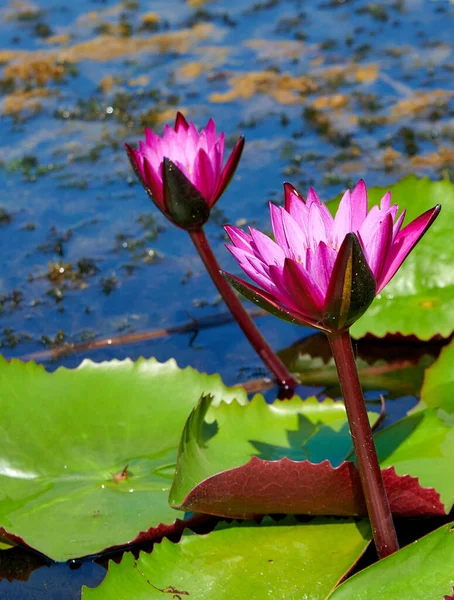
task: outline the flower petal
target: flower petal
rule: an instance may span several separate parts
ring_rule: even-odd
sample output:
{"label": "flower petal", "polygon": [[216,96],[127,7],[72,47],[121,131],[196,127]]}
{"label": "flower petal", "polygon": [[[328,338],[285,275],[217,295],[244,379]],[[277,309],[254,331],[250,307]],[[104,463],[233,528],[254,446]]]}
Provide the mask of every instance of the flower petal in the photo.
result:
{"label": "flower petal", "polygon": [[393,241],[394,241],[398,233],[399,232],[405,217],[406,213],[406,209],[404,209],[402,213],[398,218],[393,227]]}
{"label": "flower petal", "polygon": [[212,207],[226,189],[232,178],[238,165],[244,147],[245,139],[242,135],[236,144],[223,169],[215,192],[213,195]]}
{"label": "flower petal", "polygon": [[285,203],[285,210],[295,221],[302,229],[305,233],[306,239],[308,238],[309,210],[303,198],[295,188],[286,182],[284,185]]}
{"label": "flower petal", "polygon": [[[311,203],[309,214],[308,235],[308,241],[314,251],[320,242],[328,243],[330,241],[328,238],[328,234],[322,212],[319,205],[315,203]],[[330,235],[331,231],[329,231]]]}
{"label": "flower petal", "polygon": [[274,237],[276,242],[284,251],[287,254],[289,248],[288,247],[287,237],[286,237],[284,228],[283,221],[282,209],[269,202],[270,214],[271,221],[273,232]]}
{"label": "flower petal", "polygon": [[305,203],[304,199],[301,195],[291,183],[285,182],[284,185],[284,207],[287,212],[291,213],[291,206],[295,201]]}
{"label": "flower petal", "polygon": [[178,111],[176,117],[174,128],[174,129],[177,133],[179,129],[182,128],[185,130],[187,130],[189,126],[184,116],[181,112]]}
{"label": "flower petal", "polygon": [[266,271],[267,267],[258,259],[252,255],[234,246],[226,245],[227,248],[237,261],[243,270],[256,284],[261,286],[268,292],[274,295],[278,291],[274,282]]}
{"label": "flower petal", "polygon": [[320,318],[324,303],[324,297],[318,285],[300,263],[288,258],[284,260],[283,278],[287,293],[292,299],[294,304],[302,309],[307,310],[307,307],[310,307],[311,316],[316,319]]}
{"label": "flower petal", "polygon": [[142,173],[143,167],[143,159],[139,152],[133,149],[129,144],[125,143],[126,152],[131,165],[136,175],[142,183],[143,177]]}
{"label": "flower petal", "polygon": [[427,211],[415,219],[397,234],[377,285],[377,293],[381,291],[393,277],[403,262],[437,217],[441,209],[441,205],[436,205],[435,207]]}
{"label": "flower petal", "polygon": [[246,282],[224,271],[220,271],[221,275],[240,293],[249,300],[264,310],[277,317],[289,322],[302,325],[306,324],[311,325],[303,316],[295,312],[289,310],[285,307],[280,305],[273,296]]}
{"label": "flower petal", "polygon": [[359,230],[367,215],[368,211],[368,202],[367,189],[364,181],[361,179],[357,184],[351,193],[351,227],[350,231],[355,232]]}
{"label": "flower petal", "polygon": [[359,234],[368,264],[376,280],[378,281],[381,275],[382,270],[389,252],[392,243],[393,229],[393,222],[391,214],[388,212],[383,220],[369,239],[363,240]]}
{"label": "flower petal", "polygon": [[329,283],[336,259],[337,253],[333,248],[327,246],[324,242],[320,242],[320,243],[314,252],[309,252],[307,256],[308,260],[306,265],[306,269],[319,288],[324,299],[325,298],[328,288]]}
{"label": "flower petal", "polygon": [[309,208],[312,204],[320,205],[319,206],[322,204],[315,190],[311,187],[310,187],[308,191],[308,194],[306,199],[306,203]]}
{"label": "flower petal", "polygon": [[223,228],[229,236],[232,242],[235,246],[239,248],[247,251],[253,253],[251,246],[252,238],[246,233],[240,229],[234,226],[227,225]]}
{"label": "flower petal", "polygon": [[303,224],[300,226],[298,222],[286,211],[281,209],[282,211],[282,222],[285,236],[287,240],[287,246],[289,250],[288,256],[298,261],[303,262],[309,243],[309,235]]}
{"label": "flower petal", "polygon": [[[318,210],[320,216],[323,223],[326,234],[330,237],[332,237],[333,230],[334,226],[334,220],[326,205],[322,203],[314,189],[310,186],[306,202],[306,204],[310,211]],[[318,241],[326,241],[325,239],[321,239]]]}
{"label": "flower petal", "polygon": [[347,234],[352,231],[352,199],[350,190],[346,190],[341,200],[334,219],[334,242],[336,245],[340,245]]}
{"label": "flower petal", "polygon": [[216,141],[216,126],[214,120],[210,118],[204,130],[206,134],[207,151],[210,152],[211,149],[214,145]]}
{"label": "flower petal", "polygon": [[282,265],[285,259],[285,255],[282,249],[266,235],[255,229],[249,228],[253,243],[251,244],[254,254],[264,262],[269,265],[273,264]]}
{"label": "flower petal", "polygon": [[194,162],[193,169],[190,179],[195,186],[206,200],[210,207],[213,197],[213,193],[215,190],[216,182],[214,179],[213,169],[209,158],[205,150],[201,149],[198,152]]}
{"label": "flower petal", "polygon": [[164,194],[162,180],[148,160],[147,158],[143,158],[143,179],[145,183],[145,186],[151,198],[160,209],[162,211],[167,214],[164,203]]}

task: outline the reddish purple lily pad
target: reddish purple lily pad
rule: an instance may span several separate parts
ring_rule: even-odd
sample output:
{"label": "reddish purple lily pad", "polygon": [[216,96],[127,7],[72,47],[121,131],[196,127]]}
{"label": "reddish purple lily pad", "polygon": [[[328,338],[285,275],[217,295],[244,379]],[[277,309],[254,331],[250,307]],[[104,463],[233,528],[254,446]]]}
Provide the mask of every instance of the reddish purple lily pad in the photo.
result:
{"label": "reddish purple lily pad", "polygon": [[[278,461],[266,461],[253,456],[247,464],[215,475],[198,484],[177,508],[188,511],[196,511],[225,517],[252,518],[259,515],[275,513],[348,516],[355,515],[367,515],[366,507],[357,467],[351,462],[345,461],[338,467],[334,468],[328,460],[315,464],[308,461],[294,461],[284,458]],[[400,476],[391,467],[383,470],[383,475],[393,514],[397,516],[436,516],[445,514],[445,510],[437,490],[422,488],[417,479],[408,475]]]}
{"label": "reddish purple lily pad", "polygon": [[[189,416],[180,443],[176,473],[170,494],[170,504],[175,508],[226,517],[247,518],[273,513],[346,516],[367,514],[358,470],[353,461],[348,425],[342,403],[292,400],[278,405],[268,405],[258,398],[246,406],[228,405],[211,406],[209,398],[204,398]],[[403,517],[446,515],[451,508],[454,496],[454,484],[452,480],[452,455],[454,448],[454,430],[440,418],[435,410],[428,410],[404,419],[376,435],[376,442],[384,479],[393,514]]]}

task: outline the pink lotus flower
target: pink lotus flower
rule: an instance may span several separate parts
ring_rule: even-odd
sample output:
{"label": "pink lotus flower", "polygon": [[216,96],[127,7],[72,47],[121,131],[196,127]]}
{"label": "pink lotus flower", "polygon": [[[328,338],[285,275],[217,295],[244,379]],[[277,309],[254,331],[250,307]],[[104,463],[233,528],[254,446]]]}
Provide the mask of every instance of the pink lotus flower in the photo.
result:
{"label": "pink lotus flower", "polygon": [[215,122],[210,118],[206,127],[199,132],[191,121],[189,125],[181,113],[177,113],[174,127],[166,126],[162,138],[146,127],[145,132],[146,142],[139,142],[139,149],[135,150],[125,144],[132,165],[137,175],[153,201],[169,220],[185,229],[196,229],[205,223],[209,216],[210,210],[227,187],[238,165],[244,145],[244,138],[241,136],[223,168],[225,139],[224,134],[217,135]]}
{"label": "pink lotus flower", "polygon": [[367,189],[363,181],[359,181],[354,190],[345,192],[334,219],[311,187],[306,200],[289,184],[285,184],[285,209],[270,204],[271,218],[275,241],[257,230],[250,228],[250,235],[231,225],[225,228],[234,246],[227,246],[244,271],[260,288],[226,273],[222,273],[238,291],[270,312],[291,322],[309,325],[327,332],[346,330],[364,313],[374,298],[392,278],[410,252],[432,223],[440,211],[439,205],[421,215],[401,230],[406,211],[398,217],[398,205],[391,205],[391,193],[384,194],[379,206],[374,206],[368,211]]}

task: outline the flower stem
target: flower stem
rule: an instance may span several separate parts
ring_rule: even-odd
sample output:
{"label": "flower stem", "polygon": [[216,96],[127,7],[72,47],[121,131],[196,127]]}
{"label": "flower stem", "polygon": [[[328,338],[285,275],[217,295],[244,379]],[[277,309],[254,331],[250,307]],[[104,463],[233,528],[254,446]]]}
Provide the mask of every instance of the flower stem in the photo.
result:
{"label": "flower stem", "polygon": [[379,558],[383,558],[398,550],[399,548],[389,503],[380,468],[369,422],[365,403],[359,379],[349,331],[328,334],[328,338],[335,361],[346,408],[354,449],[356,456],[364,495],[373,533],[374,540]]}
{"label": "flower stem", "polygon": [[213,253],[203,229],[202,228],[188,232],[203,262],[215,285],[238,324],[259,356],[270,371],[280,388],[279,398],[292,398],[297,383],[266,341],[250,317],[235,293],[220,273],[220,267]]}

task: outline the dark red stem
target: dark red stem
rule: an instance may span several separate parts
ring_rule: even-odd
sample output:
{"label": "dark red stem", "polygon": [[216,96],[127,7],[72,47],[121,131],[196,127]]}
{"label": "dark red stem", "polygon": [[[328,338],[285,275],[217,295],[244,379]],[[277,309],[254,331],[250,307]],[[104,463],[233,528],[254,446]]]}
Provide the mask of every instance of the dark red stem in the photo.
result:
{"label": "dark red stem", "polygon": [[349,331],[338,333],[329,333],[328,337],[336,365],[343,395],[360,476],[376,547],[379,558],[383,558],[397,551],[399,548],[389,503],[380,468],[358,374]]}
{"label": "dark red stem", "polygon": [[280,359],[276,355],[253,322],[234,291],[220,273],[220,267],[210,247],[203,229],[193,230],[188,232],[203,262],[215,285],[238,324],[259,356],[270,371],[280,388],[279,398],[292,398],[297,383]]}

